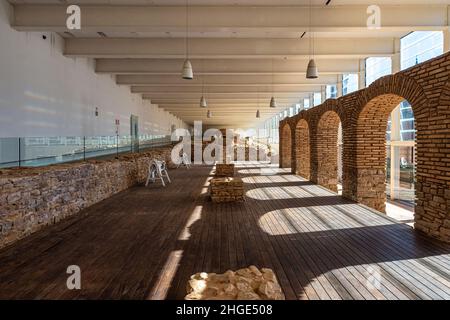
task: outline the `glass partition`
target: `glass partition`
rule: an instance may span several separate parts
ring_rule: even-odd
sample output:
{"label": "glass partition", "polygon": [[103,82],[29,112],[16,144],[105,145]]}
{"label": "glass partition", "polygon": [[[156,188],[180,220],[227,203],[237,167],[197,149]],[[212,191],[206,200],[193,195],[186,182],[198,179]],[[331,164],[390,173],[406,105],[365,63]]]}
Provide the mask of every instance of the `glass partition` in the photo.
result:
{"label": "glass partition", "polygon": [[[99,136],[81,137],[71,136],[69,137],[48,137],[0,138],[0,168],[21,167],[32,167],[43,166],[60,163],[112,156],[116,156],[122,153],[128,153],[132,151],[132,136]],[[143,135],[139,137],[138,147],[135,152],[145,151],[146,149],[169,145],[171,144],[171,137],[167,135]]]}

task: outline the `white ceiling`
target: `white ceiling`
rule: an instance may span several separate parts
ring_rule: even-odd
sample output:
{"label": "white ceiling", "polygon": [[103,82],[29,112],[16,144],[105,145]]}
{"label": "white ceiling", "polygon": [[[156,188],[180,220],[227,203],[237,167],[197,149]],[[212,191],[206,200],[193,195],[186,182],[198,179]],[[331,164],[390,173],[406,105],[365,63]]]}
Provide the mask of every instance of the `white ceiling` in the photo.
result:
{"label": "white ceiling", "polygon": [[[150,6],[154,5],[161,6],[183,6],[186,4],[186,0],[9,0],[10,3],[17,4],[67,4],[94,5],[129,5]],[[189,5],[197,6],[288,6],[309,5],[309,0],[189,0]],[[449,4],[448,0],[368,0],[331,0],[329,5],[333,6],[342,5],[369,5],[373,4],[382,5],[426,4],[430,5],[435,4]],[[328,0],[311,0],[313,5],[324,5]]]}
{"label": "white ceiling", "polygon": [[[313,29],[315,37],[316,58],[321,78],[313,81],[305,79],[305,71],[309,56],[308,10],[309,0],[189,0],[189,4],[196,7],[190,10],[189,46],[196,79],[192,81],[180,80],[180,73],[185,54],[185,0],[9,0],[16,6],[14,27],[21,31],[56,32],[66,38],[66,55],[97,58],[97,72],[116,75],[117,84],[129,86],[131,91],[139,94],[188,122],[202,119],[207,125],[251,127],[299,101],[312,92],[318,91],[329,83],[336,83],[342,73],[359,72],[361,63],[367,56],[390,56],[398,50],[398,39],[410,32],[418,30],[442,30],[448,26],[450,0],[331,0],[329,6],[325,6],[326,0],[312,0],[314,7]],[[60,5],[80,4],[84,13],[81,31],[68,31],[65,26],[65,8]],[[365,24],[367,18],[366,7],[375,3],[382,6],[382,30],[368,30]],[[202,94],[202,87],[214,116],[210,119],[206,119],[206,110],[200,109],[198,103]],[[278,109],[270,109],[268,103],[273,94],[280,104]],[[255,119],[257,108],[261,109],[261,119]]]}

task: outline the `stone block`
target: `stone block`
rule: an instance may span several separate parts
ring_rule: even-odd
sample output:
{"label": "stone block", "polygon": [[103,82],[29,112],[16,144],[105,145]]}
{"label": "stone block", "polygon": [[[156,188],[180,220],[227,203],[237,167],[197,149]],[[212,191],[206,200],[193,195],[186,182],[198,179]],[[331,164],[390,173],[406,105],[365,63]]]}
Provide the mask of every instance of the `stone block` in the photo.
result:
{"label": "stone block", "polygon": [[192,275],[187,285],[187,291],[186,300],[285,300],[284,294],[273,271],[266,268],[259,269],[253,265],[248,268],[240,269],[235,272],[230,270],[223,274],[207,273],[203,272]]}

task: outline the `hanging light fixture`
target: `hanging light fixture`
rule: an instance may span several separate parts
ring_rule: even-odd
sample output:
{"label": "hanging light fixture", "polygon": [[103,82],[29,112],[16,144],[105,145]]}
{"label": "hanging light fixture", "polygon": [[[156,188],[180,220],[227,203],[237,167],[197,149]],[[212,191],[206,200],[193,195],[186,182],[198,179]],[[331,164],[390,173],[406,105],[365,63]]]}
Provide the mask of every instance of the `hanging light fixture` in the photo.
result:
{"label": "hanging light fixture", "polygon": [[193,78],[193,70],[191,62],[189,60],[189,23],[188,0],[186,0],[186,28],[185,43],[185,47],[186,57],[184,63],[183,62],[182,77],[183,79],[192,80]]}
{"label": "hanging light fixture", "polygon": [[309,2],[309,62],[307,67],[306,78],[309,79],[314,79],[318,78],[319,75],[317,66],[314,60],[314,35],[312,31],[311,32],[312,20],[312,7],[311,0]]}
{"label": "hanging light fixture", "polygon": [[258,108],[256,114],[256,118],[260,118],[260,112],[259,107],[260,107],[259,92],[259,87],[257,90],[257,106]]}
{"label": "hanging light fixture", "polygon": [[203,108],[207,108],[207,102],[205,97],[203,96],[202,95],[200,102],[200,107]]}
{"label": "hanging light fixture", "polygon": [[277,106],[274,96],[274,72],[273,61],[273,57],[272,60],[272,75],[271,73],[272,79],[272,96],[270,102],[270,108],[276,108]]}
{"label": "hanging light fixture", "polygon": [[277,108],[277,104],[274,97],[272,97],[270,101],[270,108]]}
{"label": "hanging light fixture", "polygon": [[207,118],[211,118],[212,117],[212,113],[209,109],[207,112]]}
{"label": "hanging light fixture", "polygon": [[[203,108],[207,108],[207,103],[206,99],[204,95],[204,73],[202,76],[202,95],[200,101],[200,107]],[[203,70],[203,60],[202,62],[202,72]]]}

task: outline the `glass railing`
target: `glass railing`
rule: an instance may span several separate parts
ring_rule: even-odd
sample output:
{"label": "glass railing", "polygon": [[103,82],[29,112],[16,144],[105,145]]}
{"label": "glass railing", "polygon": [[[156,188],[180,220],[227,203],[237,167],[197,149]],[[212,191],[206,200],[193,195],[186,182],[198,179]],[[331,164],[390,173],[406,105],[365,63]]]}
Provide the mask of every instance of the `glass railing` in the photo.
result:
{"label": "glass railing", "polygon": [[123,153],[136,152],[141,152],[149,149],[172,144],[170,135],[143,135],[135,138],[131,136],[103,136],[81,137],[74,136],[70,137],[48,137],[0,138],[0,168],[23,167],[34,167],[97,158],[116,156]]}

